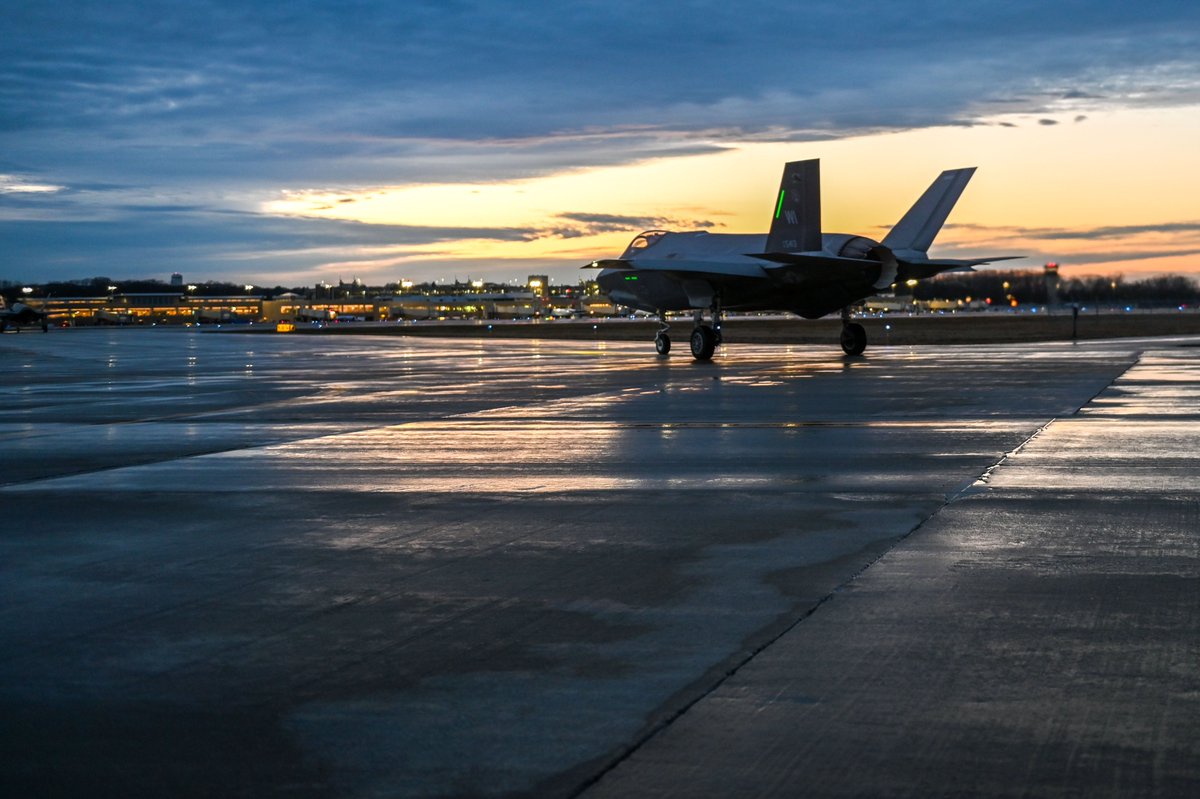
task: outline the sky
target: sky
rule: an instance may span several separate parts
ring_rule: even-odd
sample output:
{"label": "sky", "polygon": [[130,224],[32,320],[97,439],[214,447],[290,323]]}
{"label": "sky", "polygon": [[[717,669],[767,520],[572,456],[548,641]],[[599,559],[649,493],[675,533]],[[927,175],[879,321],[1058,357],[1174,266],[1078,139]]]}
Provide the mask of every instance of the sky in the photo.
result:
{"label": "sky", "polygon": [[1200,4],[1189,2],[987,2],[847,0],[776,4],[691,0],[657,4],[629,0],[492,2],[436,0],[259,3],[7,0],[0,32],[0,281],[29,282],[107,277],[245,281],[262,285],[442,279],[522,280],[531,273],[574,284],[588,261],[617,255],[637,232],[650,228],[764,233],[784,161],[821,158],[823,229],[881,238],[941,169],[979,167],[930,254],[946,256],[1025,255],[1005,268],[1060,262],[1064,274],[1200,273]]}

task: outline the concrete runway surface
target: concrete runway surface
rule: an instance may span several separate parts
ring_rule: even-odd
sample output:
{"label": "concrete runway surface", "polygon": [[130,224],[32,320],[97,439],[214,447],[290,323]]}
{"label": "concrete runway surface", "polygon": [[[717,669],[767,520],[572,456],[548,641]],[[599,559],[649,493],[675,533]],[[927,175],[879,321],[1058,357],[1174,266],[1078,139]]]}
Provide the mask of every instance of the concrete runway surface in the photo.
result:
{"label": "concrete runway surface", "polygon": [[1200,341],[1184,339],[964,347],[875,348],[854,360],[829,347],[729,346],[707,365],[638,344],[222,335],[178,330],[80,330],[0,337],[0,593],[0,796],[51,796],[1183,796],[1200,790]]}

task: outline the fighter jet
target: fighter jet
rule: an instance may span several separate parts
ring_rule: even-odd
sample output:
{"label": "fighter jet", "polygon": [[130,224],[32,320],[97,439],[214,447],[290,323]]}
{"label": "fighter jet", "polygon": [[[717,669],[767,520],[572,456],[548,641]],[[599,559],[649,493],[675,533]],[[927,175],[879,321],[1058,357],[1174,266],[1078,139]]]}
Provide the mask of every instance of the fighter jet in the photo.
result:
{"label": "fighter jet", "polygon": [[41,327],[43,332],[47,332],[49,327],[46,313],[19,301],[14,302],[11,308],[6,308],[1,297],[0,300],[0,334],[10,327],[18,331],[23,326],[29,327],[36,326]]}
{"label": "fighter jet", "polygon": [[880,242],[864,236],[821,231],[819,159],[786,163],[768,234],[721,234],[651,230],[637,235],[619,258],[599,260],[583,268],[601,269],[596,280],[613,302],[656,314],[662,324],[654,340],[657,351],[665,356],[671,349],[666,312],[693,310],[694,326],[690,339],[691,353],[696,360],[709,360],[722,341],[722,316],[725,311],[787,311],[812,320],[840,310],[843,324],[840,341],[846,355],[860,355],[868,345],[865,329],[851,320],[851,306],[867,297],[889,290],[898,283],[1020,256],[1003,256],[975,259],[930,259],[928,250],[976,168],[945,170]]}

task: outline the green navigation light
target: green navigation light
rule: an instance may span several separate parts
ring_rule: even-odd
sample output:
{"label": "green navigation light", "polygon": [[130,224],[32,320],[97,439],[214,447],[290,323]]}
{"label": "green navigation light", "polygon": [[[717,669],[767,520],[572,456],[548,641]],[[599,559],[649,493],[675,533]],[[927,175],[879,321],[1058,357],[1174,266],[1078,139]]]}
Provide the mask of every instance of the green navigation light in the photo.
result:
{"label": "green navigation light", "polygon": [[777,219],[779,218],[784,200],[786,190],[781,189],[776,212],[775,217]]}
{"label": "green navigation light", "polygon": [[626,276],[623,280],[630,281],[634,281],[638,280],[638,276]]}

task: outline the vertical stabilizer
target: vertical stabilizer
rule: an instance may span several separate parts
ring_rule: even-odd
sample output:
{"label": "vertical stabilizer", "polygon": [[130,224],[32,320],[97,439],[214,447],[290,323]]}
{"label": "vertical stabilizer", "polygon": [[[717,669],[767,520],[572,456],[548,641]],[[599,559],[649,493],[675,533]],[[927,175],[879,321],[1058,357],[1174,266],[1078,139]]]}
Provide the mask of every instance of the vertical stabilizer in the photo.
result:
{"label": "vertical stabilizer", "polygon": [[930,186],[911,208],[883,239],[882,244],[894,251],[914,251],[926,253],[973,174],[975,167],[944,171]]}
{"label": "vertical stabilizer", "polygon": [[779,191],[775,199],[772,222],[765,250],[770,253],[819,251],[822,247],[820,212],[820,179],[818,159],[786,163]]}

